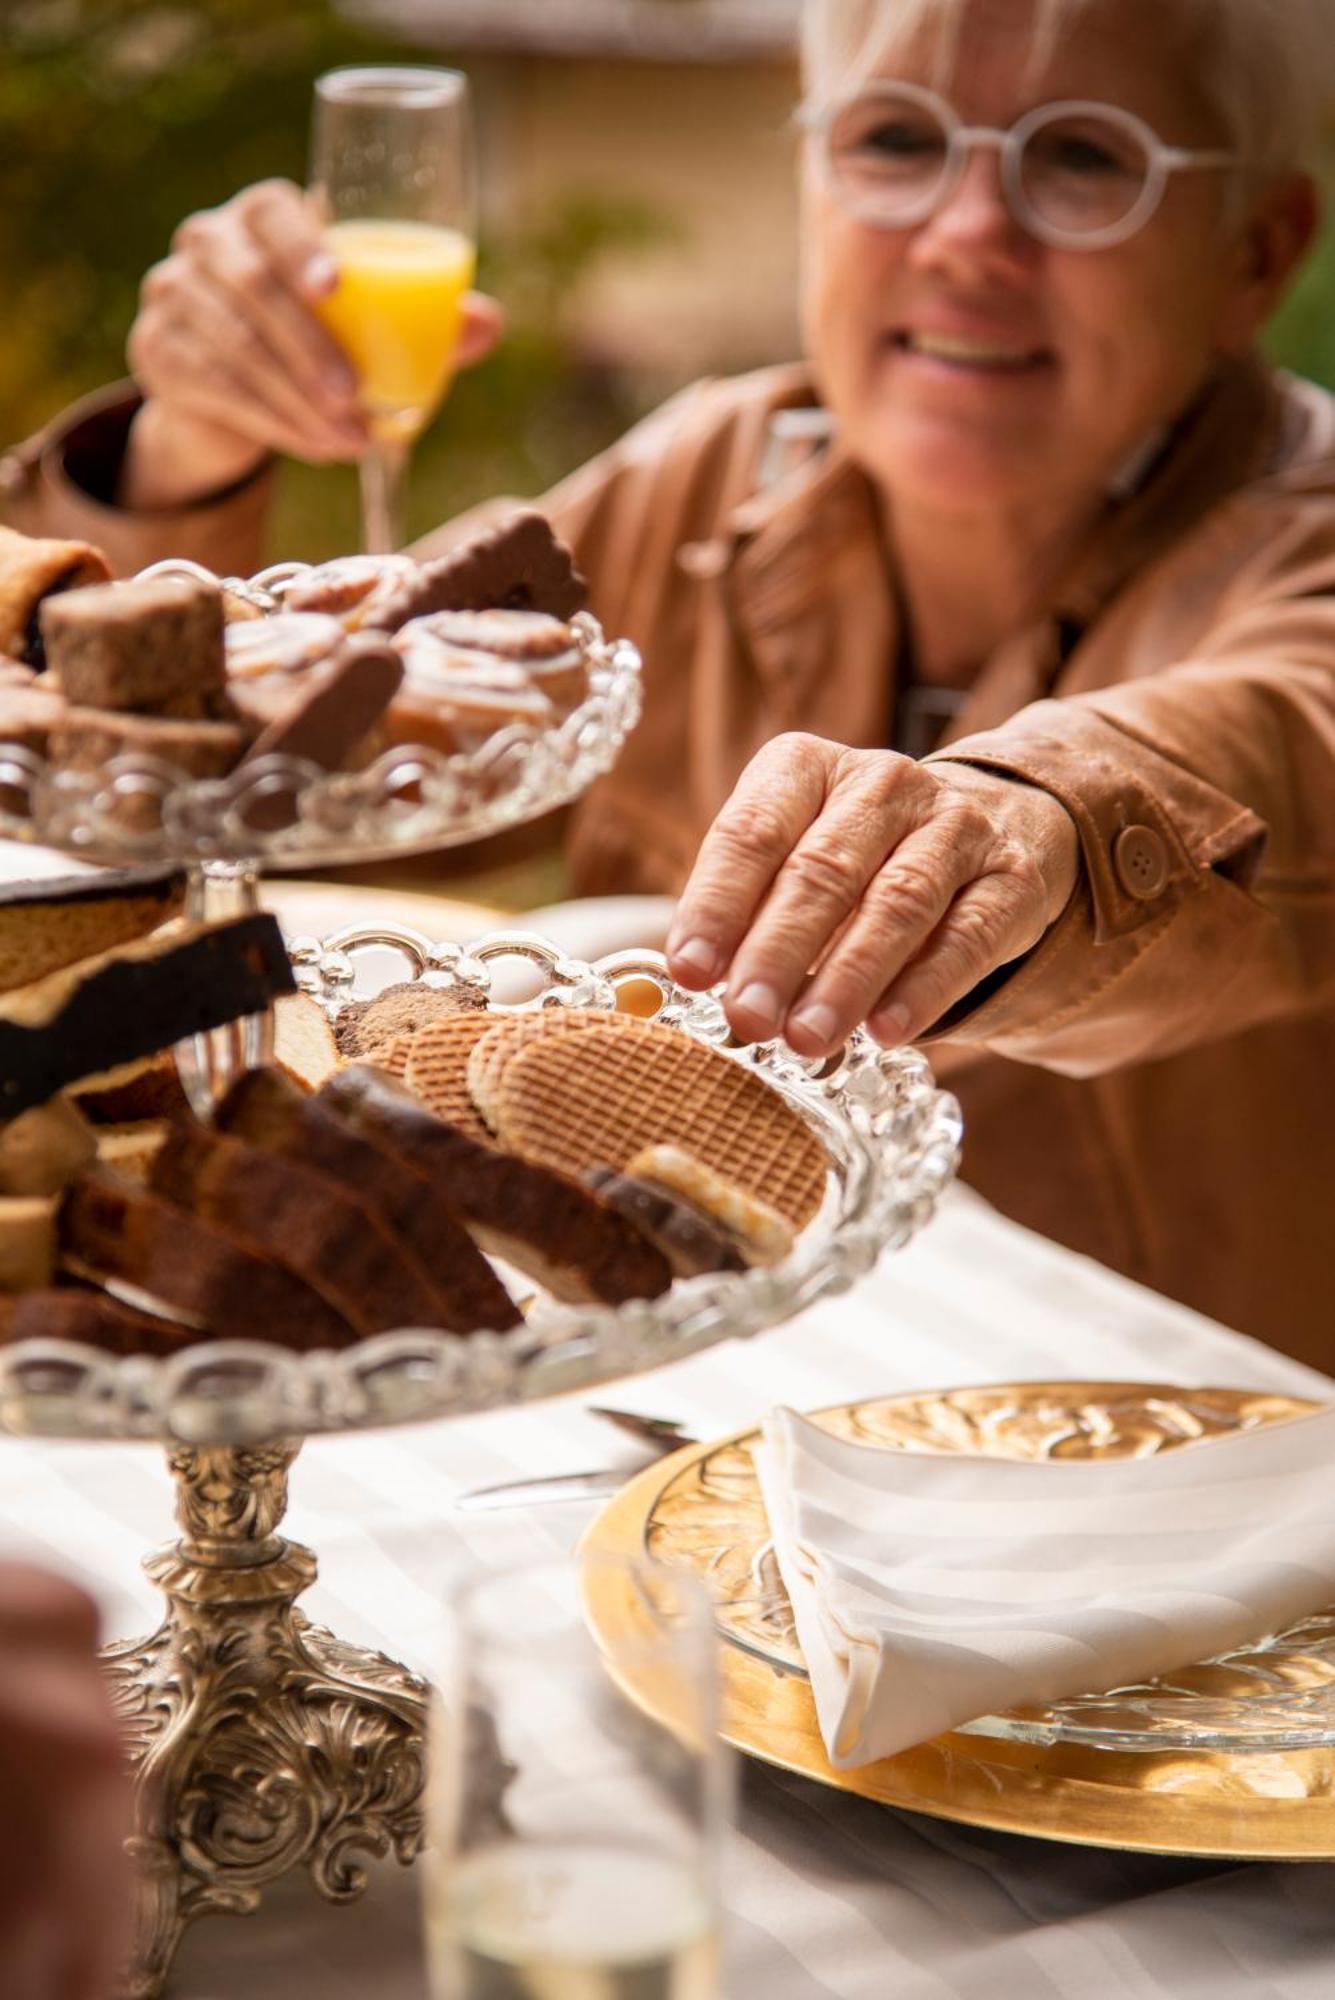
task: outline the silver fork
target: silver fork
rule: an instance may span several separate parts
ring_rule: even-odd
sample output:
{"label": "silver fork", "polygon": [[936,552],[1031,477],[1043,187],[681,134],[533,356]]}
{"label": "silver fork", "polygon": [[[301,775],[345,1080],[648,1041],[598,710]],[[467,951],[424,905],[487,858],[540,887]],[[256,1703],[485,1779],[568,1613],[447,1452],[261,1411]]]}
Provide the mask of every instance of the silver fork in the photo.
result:
{"label": "silver fork", "polygon": [[[591,1469],[551,1475],[537,1475],[475,1488],[455,1497],[453,1505],[463,1511],[487,1511],[515,1505],[536,1505],[548,1502],[579,1501],[617,1490],[633,1475],[633,1467]],[[590,1414],[602,1418],[651,1447],[659,1458],[697,1440],[678,1421],[596,1406],[587,1406]]]}

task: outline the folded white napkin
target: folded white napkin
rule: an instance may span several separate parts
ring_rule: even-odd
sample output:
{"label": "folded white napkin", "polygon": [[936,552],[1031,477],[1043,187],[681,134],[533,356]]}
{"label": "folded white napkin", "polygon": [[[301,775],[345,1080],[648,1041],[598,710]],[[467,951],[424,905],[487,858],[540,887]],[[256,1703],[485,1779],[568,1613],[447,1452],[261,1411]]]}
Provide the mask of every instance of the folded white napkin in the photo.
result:
{"label": "folded white napkin", "polygon": [[1306,1417],[1141,1458],[1031,1463],[878,1449],[838,1440],[786,1408],[770,1413],[756,1457],[780,1570],[790,1596],[827,1751],[834,1766],[848,1768],[895,1753],[967,1721],[1020,1705],[1111,1689],[1220,1654],[1335,1603],[1335,1413],[1335,1406]]}

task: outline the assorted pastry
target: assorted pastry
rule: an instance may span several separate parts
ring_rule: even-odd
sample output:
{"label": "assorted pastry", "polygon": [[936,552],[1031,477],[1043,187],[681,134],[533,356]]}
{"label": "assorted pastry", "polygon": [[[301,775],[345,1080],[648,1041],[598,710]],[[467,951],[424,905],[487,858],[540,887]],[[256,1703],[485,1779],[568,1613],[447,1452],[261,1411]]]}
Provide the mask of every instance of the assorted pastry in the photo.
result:
{"label": "assorted pastry", "polygon": [[[403,1326],[461,1334],[517,1327],[534,1283],[559,1300],[617,1304],[659,1296],[677,1279],[779,1262],[824,1202],[830,1164],[818,1137],[784,1097],[754,1071],[684,1033],[624,1013],[552,1007],[492,1013],[469,987],[412,982],[345,1005],[334,1019],[296,986],[275,920],[266,914],[200,924],[186,916],[180,876],[141,870],[28,884],[0,895],[0,1343],[40,1336],[81,1341],[116,1353],[168,1354],[207,1338],[267,1339],[298,1350],[338,1347]],[[206,1125],[189,1110],[170,1051],[177,1042],[272,1006],[277,1020],[273,1063],[241,1074]]]}
{"label": "assorted pastry", "polygon": [[[471,751],[508,725],[548,728],[578,707],[588,693],[586,645],[571,620],[587,603],[584,582],[544,518],[524,512],[435,559],[348,557],[308,571],[284,587],[280,608],[265,614],[251,599],[208,579],[163,574],[115,584],[100,553],[84,544],[34,540],[0,529],[0,739],[76,771],[98,771],[119,756],[151,757],[186,778],[208,781],[277,754],[327,771],[360,769],[392,745],[423,744],[443,752]],[[149,798],[129,796],[123,811],[144,821],[155,811]]]}

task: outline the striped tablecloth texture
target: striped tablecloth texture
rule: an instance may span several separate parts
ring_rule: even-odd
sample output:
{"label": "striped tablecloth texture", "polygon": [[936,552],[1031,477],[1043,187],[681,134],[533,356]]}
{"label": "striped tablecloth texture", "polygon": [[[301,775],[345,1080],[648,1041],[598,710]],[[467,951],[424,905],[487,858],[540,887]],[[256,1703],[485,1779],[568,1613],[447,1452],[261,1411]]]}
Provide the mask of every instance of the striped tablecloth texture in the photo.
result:
{"label": "striped tablecloth texture", "polygon": [[[1205,2000],[1327,2000],[1335,1990],[1335,1867],[1240,1867],[1063,1848],[911,1818],[756,1767],[746,1769],[729,1865],[729,1996],[743,2000]],[[1036,1378],[1111,1378],[1330,1394],[1328,1380],[1012,1226],[959,1188],[921,1239],[842,1300],[824,1303],[787,1327],[602,1392],[600,1399],[679,1419],[703,1436],[757,1422],[778,1401],[799,1409],[907,1389]],[[303,1603],[320,1623],[431,1672],[441,1592],[449,1575],[471,1565],[539,1556],[570,1547],[592,1514],[591,1504],[452,1514],[454,1494],[508,1477],[641,1460],[634,1448],[571,1399],[477,1418],[308,1443],[294,1469],[288,1531],[317,1548],[322,1576]],[[172,1991],[191,2000],[425,2000],[413,1876],[387,1867],[360,1906],[333,1910],[300,1878],[281,1884],[254,1919],[203,1922],[185,1941]],[[170,1484],[156,1448],[0,1441],[0,1548],[60,1566],[96,1589],[112,1636],[149,1628],[157,1610],[138,1558],[170,1534]]]}

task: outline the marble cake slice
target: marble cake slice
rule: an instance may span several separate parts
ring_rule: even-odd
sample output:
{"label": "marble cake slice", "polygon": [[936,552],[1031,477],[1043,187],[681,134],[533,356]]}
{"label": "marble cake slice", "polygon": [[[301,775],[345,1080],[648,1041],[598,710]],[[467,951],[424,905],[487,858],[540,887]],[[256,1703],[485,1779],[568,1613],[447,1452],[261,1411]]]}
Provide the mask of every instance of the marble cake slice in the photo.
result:
{"label": "marble cake slice", "polygon": [[269,913],[258,913],[216,924],[172,926],[122,947],[67,967],[0,996],[0,1119],[12,1117],[80,1080],[164,1049],[182,1038],[264,1010],[278,996],[295,990],[295,982],[277,922]]}
{"label": "marble cake slice", "polygon": [[255,1244],[99,1167],[82,1174],[62,1195],[56,1219],[61,1266],[79,1276],[131,1285],[171,1309],[193,1318],[215,1336],[269,1341],[301,1351],[349,1345],[357,1336],[347,1320],[306,1281]]}
{"label": "marble cake slice", "polygon": [[663,1255],[624,1218],[567,1177],[476,1140],[433,1115],[389,1077],[369,1066],[353,1064],[330,1079],[316,1096],[430,1180],[482,1246],[524,1270],[559,1298],[615,1304],[658,1295],[667,1290],[673,1276]]}
{"label": "marble cake slice", "polygon": [[368,1204],[315,1168],[205,1128],[191,1117],[174,1123],[149,1172],[151,1189],[206,1221],[241,1235],[287,1265],[332,1304],[362,1336],[403,1328],[449,1326],[449,1306],[411,1251],[375,1215]]}
{"label": "marble cake slice", "polygon": [[215,1112],[217,1129],[313,1169],[349,1190],[408,1245],[449,1305],[443,1323],[448,1331],[505,1330],[521,1324],[520,1314],[503,1284],[432,1181],[367,1134],[363,1136],[318,1097],[310,1096],[275,1068],[252,1070],[239,1078]]}

